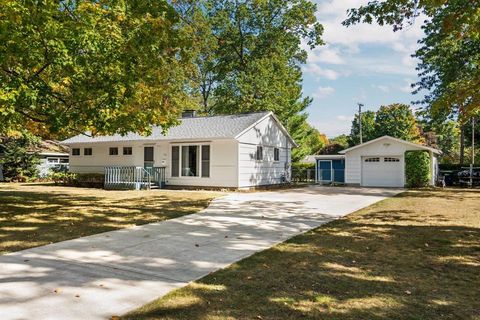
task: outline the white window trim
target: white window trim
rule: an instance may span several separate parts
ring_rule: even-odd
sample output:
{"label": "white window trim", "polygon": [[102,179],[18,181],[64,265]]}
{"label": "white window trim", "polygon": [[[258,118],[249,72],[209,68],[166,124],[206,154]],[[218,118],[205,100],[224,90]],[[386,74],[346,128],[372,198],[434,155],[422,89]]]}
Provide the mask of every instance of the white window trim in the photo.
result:
{"label": "white window trim", "polygon": [[[209,143],[184,143],[180,144],[171,144],[169,152],[170,152],[170,178],[173,179],[210,179],[212,175],[211,165],[212,159],[212,145]],[[199,150],[199,154],[198,175],[196,176],[182,176],[182,164],[181,166],[182,159],[182,146],[198,146]],[[209,167],[209,177],[202,177],[202,146],[209,146],[210,150]],[[172,176],[172,164],[171,166],[172,158],[172,148],[176,146],[179,147],[179,169],[178,176]]]}

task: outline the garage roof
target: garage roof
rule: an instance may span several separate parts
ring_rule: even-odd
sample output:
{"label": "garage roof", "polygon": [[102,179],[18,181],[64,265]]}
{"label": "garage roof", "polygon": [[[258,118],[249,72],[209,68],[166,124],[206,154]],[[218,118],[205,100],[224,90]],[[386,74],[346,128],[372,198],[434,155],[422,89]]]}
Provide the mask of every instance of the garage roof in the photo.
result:
{"label": "garage roof", "polygon": [[369,141],[359,145],[354,146],[350,148],[343,150],[338,153],[342,154],[346,154],[345,153],[356,149],[361,148],[379,141],[384,140],[388,140],[399,143],[411,146],[411,147],[415,147],[415,149],[419,149],[423,150],[430,151],[436,154],[440,154],[442,153],[440,150],[426,146],[420,144],[414,143],[404,140],[385,135],[385,136],[380,137]]}

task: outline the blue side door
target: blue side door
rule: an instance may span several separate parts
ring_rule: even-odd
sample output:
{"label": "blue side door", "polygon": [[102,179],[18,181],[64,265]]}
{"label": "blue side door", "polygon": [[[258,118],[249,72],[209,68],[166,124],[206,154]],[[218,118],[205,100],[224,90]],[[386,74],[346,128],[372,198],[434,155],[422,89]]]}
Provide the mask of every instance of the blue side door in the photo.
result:
{"label": "blue side door", "polygon": [[332,170],[332,164],[331,160],[318,160],[317,171],[317,180],[320,182],[331,182],[332,180],[332,173],[331,168]]}

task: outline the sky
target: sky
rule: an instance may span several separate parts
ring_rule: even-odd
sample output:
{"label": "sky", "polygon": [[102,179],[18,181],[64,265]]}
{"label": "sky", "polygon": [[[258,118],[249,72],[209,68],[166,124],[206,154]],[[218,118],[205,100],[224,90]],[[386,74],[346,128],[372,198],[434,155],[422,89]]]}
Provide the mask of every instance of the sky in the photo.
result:
{"label": "sky", "polygon": [[411,94],[410,84],[417,80],[416,69],[417,61],[411,56],[418,47],[417,41],[422,38],[421,21],[420,17],[411,27],[404,30],[393,32],[392,27],[364,24],[360,24],[349,28],[342,26],[341,22],[347,17],[347,9],[357,7],[368,2],[368,0],[316,0],[318,21],[325,27],[323,38],[326,45],[311,50],[304,45],[309,55],[307,63],[303,67],[303,95],[313,98],[313,102],[307,109],[310,124],[329,137],[333,137],[341,134],[350,132],[351,122],[358,109],[357,102],[364,103],[363,110],[371,110],[376,111],[380,106],[395,103],[409,103],[420,98]]}

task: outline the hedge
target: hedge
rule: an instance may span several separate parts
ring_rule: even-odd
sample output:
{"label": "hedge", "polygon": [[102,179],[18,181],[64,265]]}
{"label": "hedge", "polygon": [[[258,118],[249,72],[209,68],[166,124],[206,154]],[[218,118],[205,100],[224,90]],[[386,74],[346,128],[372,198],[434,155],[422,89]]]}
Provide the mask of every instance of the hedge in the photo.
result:
{"label": "hedge", "polygon": [[80,187],[88,187],[103,188],[104,184],[104,174],[94,173],[81,173],[59,172],[52,172],[49,176],[50,179],[54,181],[57,185],[61,184],[64,185]]}
{"label": "hedge", "polygon": [[430,165],[430,155],[425,151],[407,151],[405,154],[405,164],[406,186],[412,188],[427,187],[429,184],[431,176]]}

